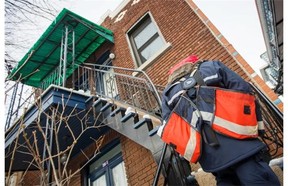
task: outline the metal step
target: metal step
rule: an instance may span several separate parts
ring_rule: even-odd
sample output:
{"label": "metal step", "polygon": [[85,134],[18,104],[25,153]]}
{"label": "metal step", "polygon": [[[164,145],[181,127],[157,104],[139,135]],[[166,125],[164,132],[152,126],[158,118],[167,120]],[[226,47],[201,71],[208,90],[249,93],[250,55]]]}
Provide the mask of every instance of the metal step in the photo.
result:
{"label": "metal step", "polygon": [[127,104],[124,104],[115,100],[109,99],[98,98],[93,104],[96,114],[101,114],[101,118],[103,118],[104,123],[111,128],[149,150],[153,153],[157,153],[163,148],[163,143],[159,136],[155,135],[157,132],[158,128],[161,123],[160,119],[150,115],[147,113],[139,109]]}

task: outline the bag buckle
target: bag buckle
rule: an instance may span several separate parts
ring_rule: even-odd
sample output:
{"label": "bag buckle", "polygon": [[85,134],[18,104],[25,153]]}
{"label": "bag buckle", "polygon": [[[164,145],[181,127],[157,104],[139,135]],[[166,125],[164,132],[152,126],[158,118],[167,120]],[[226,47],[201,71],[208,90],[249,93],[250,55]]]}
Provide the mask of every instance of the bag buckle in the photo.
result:
{"label": "bag buckle", "polygon": [[183,84],[183,89],[186,90],[187,90],[195,86],[197,82],[196,81],[193,77],[190,77],[184,81]]}

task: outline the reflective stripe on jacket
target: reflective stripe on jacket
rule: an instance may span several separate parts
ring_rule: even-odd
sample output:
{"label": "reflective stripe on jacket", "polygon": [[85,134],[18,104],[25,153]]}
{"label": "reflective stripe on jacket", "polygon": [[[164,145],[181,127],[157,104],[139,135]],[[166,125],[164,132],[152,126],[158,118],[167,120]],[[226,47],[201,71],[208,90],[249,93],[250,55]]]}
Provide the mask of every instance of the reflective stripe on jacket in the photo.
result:
{"label": "reflective stripe on jacket", "polygon": [[[255,98],[250,94],[251,90],[250,85],[239,76],[224,65],[218,61],[209,61],[201,63],[199,70],[202,77],[206,85],[213,88],[202,86],[197,90],[193,88],[187,92],[188,97],[195,102],[197,102],[197,107],[200,109],[203,120],[210,122],[210,126],[214,120],[214,128],[221,133],[225,133],[223,128],[227,128],[226,133],[229,133],[229,136],[235,137],[241,139],[252,137],[257,137],[258,130],[264,130],[264,127],[259,106],[255,102]],[[182,82],[188,77],[184,77],[166,88],[163,93],[162,108],[163,120],[167,122],[169,116],[179,100],[184,91],[182,87]],[[187,112],[179,113],[183,118],[187,118],[187,120],[191,125],[195,126],[197,121],[197,117],[193,117],[197,112]],[[227,111],[232,113],[227,115]],[[247,126],[244,130],[242,126]],[[216,116],[214,117],[214,112],[216,112]],[[226,88],[224,89],[217,89],[219,88]],[[236,134],[238,130],[239,135]],[[216,95],[218,98],[215,100]],[[228,124],[234,124],[231,126]]]}
{"label": "reflective stripe on jacket", "polygon": [[165,128],[162,134],[162,140],[168,144],[173,146],[178,153],[181,154],[184,158],[193,163],[196,163],[200,157],[201,153],[201,137],[200,132],[199,132],[192,127],[191,128],[188,122],[187,122],[180,116],[175,112],[173,112],[170,117],[168,121],[165,125],[164,124]]}
{"label": "reflective stripe on jacket", "polygon": [[201,132],[199,120],[200,114],[199,110],[197,110],[196,106],[185,93],[179,97],[178,102],[175,106],[168,119],[167,118],[167,123],[163,124],[158,131],[158,133],[164,142],[173,146],[177,152],[183,156],[186,159],[193,163],[197,162],[201,154]]}
{"label": "reflective stripe on jacket", "polygon": [[[246,142],[245,138],[240,140],[234,138],[226,137],[216,133],[220,146],[215,149],[204,143],[201,144],[201,155],[199,162],[204,170],[211,172],[220,170],[254,154],[266,146],[259,140],[249,140]],[[206,85],[214,87],[229,89],[242,92],[245,94],[251,93],[250,85],[234,72],[229,69],[219,61],[207,61],[202,63],[198,69]],[[168,123],[173,123],[177,125],[176,119],[174,122],[169,122],[169,118],[175,110],[175,106],[176,106],[183,93],[182,82],[189,77],[184,77],[178,81],[180,82],[175,82],[165,88],[162,95],[162,112],[163,124],[158,131],[158,135],[162,136],[164,126]],[[214,107],[209,106],[205,106],[200,109],[203,122],[208,124],[214,121],[215,127],[221,123],[219,119],[214,117]],[[188,90],[186,94],[189,99],[195,103],[196,103],[196,99],[201,99],[196,96],[199,91],[205,91],[202,95],[202,100],[206,100],[206,104],[213,95],[215,96],[215,91],[206,91],[204,87],[197,90],[193,88]],[[191,112],[184,112],[184,115],[180,114],[181,118],[183,118],[192,126],[195,131],[199,131],[199,113],[194,110]],[[264,130],[264,127],[259,106],[256,103],[255,107],[256,111],[256,122],[257,120],[259,130]],[[201,104],[201,100],[197,100],[197,108]],[[184,144],[186,150],[189,141],[186,139],[187,143]],[[226,117],[220,116],[224,118]]]}
{"label": "reflective stripe on jacket", "polygon": [[254,138],[258,138],[258,126],[256,110],[255,97],[248,93],[246,93],[213,87],[209,87],[201,86],[198,91],[197,96],[197,104],[201,112],[203,119],[209,123],[212,129],[224,135],[238,139]]}

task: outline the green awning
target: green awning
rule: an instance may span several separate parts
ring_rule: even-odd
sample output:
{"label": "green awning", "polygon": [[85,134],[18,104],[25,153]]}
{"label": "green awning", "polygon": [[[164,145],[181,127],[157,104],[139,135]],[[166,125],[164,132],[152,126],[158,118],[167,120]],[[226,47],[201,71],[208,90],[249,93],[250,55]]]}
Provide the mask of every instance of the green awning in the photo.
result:
{"label": "green awning", "polygon": [[11,72],[8,77],[9,80],[21,80],[22,83],[35,87],[41,87],[41,82],[46,79],[58,68],[60,61],[62,35],[65,25],[68,25],[73,28],[75,35],[74,37],[75,49],[74,67],[72,64],[72,59],[67,59],[67,64],[66,77],[69,77],[77,67],[77,65],[81,64],[98,48],[106,41],[114,43],[113,32],[86,19],[66,9],[63,9],[53,22],[28,52],[20,61],[16,67]]}

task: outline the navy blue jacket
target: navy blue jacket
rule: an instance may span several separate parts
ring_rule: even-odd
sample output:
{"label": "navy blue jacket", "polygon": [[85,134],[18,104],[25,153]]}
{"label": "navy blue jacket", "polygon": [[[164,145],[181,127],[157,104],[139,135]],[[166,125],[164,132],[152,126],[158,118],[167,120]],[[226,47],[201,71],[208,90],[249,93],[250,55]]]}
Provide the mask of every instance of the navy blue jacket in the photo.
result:
{"label": "navy blue jacket", "polygon": [[[215,172],[226,168],[244,159],[254,155],[262,149],[265,148],[265,144],[258,139],[250,139],[240,140],[228,137],[215,132],[217,138],[220,145],[215,147],[207,145],[203,140],[202,145],[202,152],[200,157],[199,162],[204,171],[209,172]],[[238,75],[225,66],[224,64],[218,61],[204,61],[198,69],[204,81],[207,86],[213,86],[240,91],[248,93],[251,92],[251,88],[249,84],[245,81]],[[168,120],[170,114],[179,99],[179,96],[183,90],[183,83],[170,84],[172,85],[167,86],[163,92],[162,103],[162,115],[164,122]],[[189,97],[194,102],[196,98],[196,93],[195,89],[190,89],[187,93]],[[204,127],[209,127],[208,125],[204,125]]]}

